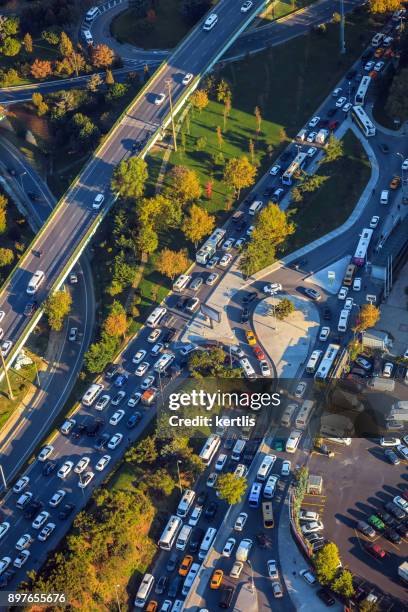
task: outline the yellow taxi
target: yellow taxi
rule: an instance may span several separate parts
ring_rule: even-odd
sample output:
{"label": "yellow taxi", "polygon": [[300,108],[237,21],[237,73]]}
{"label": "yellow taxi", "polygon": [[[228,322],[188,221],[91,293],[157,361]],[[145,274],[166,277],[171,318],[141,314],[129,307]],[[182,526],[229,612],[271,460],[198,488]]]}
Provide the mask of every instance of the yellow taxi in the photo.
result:
{"label": "yellow taxi", "polygon": [[213,589],[218,589],[220,586],[222,582],[223,578],[223,571],[219,569],[218,569],[213,572],[210,583],[210,588]]}
{"label": "yellow taxi", "polygon": [[158,603],[154,600],[150,600],[146,607],[146,612],[156,612],[158,608]]}
{"label": "yellow taxi", "polygon": [[183,560],[179,568],[179,575],[183,576],[187,575],[189,571],[193,561],[193,557],[190,555],[186,555]]}
{"label": "yellow taxi", "polygon": [[247,331],[246,332],[246,338],[249,345],[253,346],[257,344],[257,340],[253,332],[249,330]]}

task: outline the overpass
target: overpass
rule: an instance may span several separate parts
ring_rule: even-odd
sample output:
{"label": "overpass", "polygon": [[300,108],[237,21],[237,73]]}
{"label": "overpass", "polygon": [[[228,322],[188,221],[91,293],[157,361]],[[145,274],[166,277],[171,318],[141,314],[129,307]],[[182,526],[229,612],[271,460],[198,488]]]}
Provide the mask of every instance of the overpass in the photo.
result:
{"label": "overpass", "polygon": [[[120,161],[132,155],[132,147],[136,143],[139,150],[138,156],[144,157],[159,137],[162,129],[170,123],[170,112],[168,96],[161,106],[154,105],[156,93],[167,92],[166,80],[170,82],[174,113],[180,109],[197,86],[201,77],[215,64],[240,34],[266,5],[265,0],[256,0],[248,14],[240,11],[241,3],[234,0],[221,0],[212,11],[218,14],[218,22],[212,30],[204,31],[202,27],[206,16],[200,21],[161,65],[122,114],[117,122],[94,153],[92,158],[64,195],[32,243],[11,273],[2,288],[0,295],[0,311],[6,312],[1,325],[4,330],[4,340],[12,340],[13,346],[6,359],[6,368],[10,366],[43,314],[41,306],[30,320],[23,315],[29,297],[25,290],[34,271],[42,270],[46,277],[35,297],[40,305],[52,293],[59,289],[97,230],[99,225],[118,197],[110,193],[110,182],[113,171]],[[92,209],[93,200],[98,193],[103,193],[106,199],[99,213]],[[187,71],[195,76],[189,86],[183,86],[182,80]]]}

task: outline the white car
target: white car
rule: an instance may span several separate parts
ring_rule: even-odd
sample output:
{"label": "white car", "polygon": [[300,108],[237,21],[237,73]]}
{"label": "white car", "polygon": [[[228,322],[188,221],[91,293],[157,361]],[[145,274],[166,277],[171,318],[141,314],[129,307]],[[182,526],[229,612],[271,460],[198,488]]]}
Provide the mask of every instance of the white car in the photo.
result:
{"label": "white car", "polygon": [[147,371],[149,369],[150,365],[148,362],[143,362],[139,364],[135,371],[135,375],[140,377],[144,375]]}
{"label": "white car", "polygon": [[305,510],[301,510],[299,513],[299,520],[301,521],[310,522],[317,521],[321,518],[320,517],[319,513],[312,511]]}
{"label": "white car", "polygon": [[393,503],[403,510],[408,514],[408,501],[407,501],[403,498],[400,496],[395,496],[393,499]]}
{"label": "white car", "polygon": [[56,507],[59,505],[66,495],[66,491],[61,489],[55,492],[52,496],[48,503],[50,507]]}
{"label": "white car", "polygon": [[30,480],[31,479],[27,476],[23,476],[23,477],[19,479],[15,485],[14,484],[13,491],[15,493],[19,493],[26,487]]}
{"label": "white car", "polygon": [[303,381],[297,384],[294,394],[294,396],[297,398],[302,398],[305,392],[307,387],[307,383]]}
{"label": "white car", "polygon": [[241,478],[245,476],[246,476],[248,469],[245,464],[239,463],[235,469],[234,472],[234,476],[237,478]]}
{"label": "white car", "polygon": [[281,166],[277,164],[275,164],[270,170],[270,175],[275,176],[280,172],[281,168]]}
{"label": "white car", "polygon": [[219,455],[215,464],[215,470],[218,471],[222,471],[228,458],[227,455],[222,453],[222,454]]}
{"label": "white car", "polygon": [[323,326],[320,331],[319,337],[319,341],[321,341],[323,342],[327,340],[330,334],[330,327],[326,326]]}
{"label": "white car", "polygon": [[222,552],[222,556],[229,558],[236,544],[236,539],[232,537],[231,537],[229,538],[228,538],[225,544]]}
{"label": "white car", "polygon": [[10,351],[12,347],[13,343],[12,341],[7,341],[3,342],[0,348],[0,351],[3,357],[6,357]]}
{"label": "white car", "polygon": [[42,529],[38,536],[38,540],[43,542],[47,540],[52,534],[56,528],[56,524],[51,522],[50,522]]}
{"label": "white car", "polygon": [[26,550],[22,550],[19,554],[15,559],[13,563],[13,566],[17,568],[21,568],[26,562],[30,556],[30,551]]}
{"label": "white car", "polygon": [[266,285],[265,285],[263,289],[263,292],[267,294],[274,295],[276,292],[281,291],[282,291],[282,285],[279,283],[271,283]]}
{"label": "white car", "polygon": [[122,390],[121,389],[111,401],[112,405],[114,406],[118,406],[121,401],[125,398],[126,394],[126,392]]}
{"label": "white car", "polygon": [[125,412],[123,409],[119,409],[113,414],[109,420],[109,424],[116,426],[122,419],[125,414]]}
{"label": "white car", "polygon": [[259,363],[261,371],[262,376],[267,377],[271,376],[271,372],[270,367],[267,361],[263,359]]}
{"label": "white car", "polygon": [[345,300],[347,296],[348,292],[348,287],[344,286],[342,286],[338,294],[338,299],[341,300]]}
{"label": "white car", "polygon": [[158,106],[162,104],[164,101],[166,97],[164,93],[159,93],[161,94],[157,94],[154,101],[154,104]]}
{"label": "white car", "polygon": [[284,462],[283,460],[281,471],[281,476],[285,477],[289,475],[291,470],[291,463],[289,460],[285,460]]}
{"label": "white car", "polygon": [[156,341],[160,336],[162,332],[162,330],[158,328],[156,328],[151,331],[147,338],[147,342],[151,343],[155,343]]}
{"label": "white car", "polygon": [[38,460],[44,462],[50,457],[54,450],[54,447],[51,445],[46,445],[40,452],[38,456]]}
{"label": "white car", "polygon": [[46,511],[41,511],[37,516],[32,523],[32,528],[37,530],[41,528],[51,515]]}
{"label": "white car", "polygon": [[347,113],[350,111],[353,105],[352,103],[348,102],[341,108],[342,112]]}
{"label": "white car", "polygon": [[314,116],[311,120],[308,125],[311,128],[316,127],[320,121],[320,117],[318,116]]}
{"label": "white car", "polygon": [[271,579],[275,579],[278,580],[279,578],[279,573],[278,573],[276,560],[267,560],[267,565],[268,575]]}
{"label": "white car", "polygon": [[363,70],[368,72],[372,70],[375,64],[375,62],[373,61],[368,61],[365,65]]}
{"label": "white car", "polygon": [[393,363],[391,362],[386,362],[383,367],[383,369],[382,376],[386,378],[390,378],[392,374],[393,370]]}
{"label": "white car", "polygon": [[100,193],[95,196],[92,207],[93,207],[94,210],[99,210],[101,207],[104,201],[104,195]]}
{"label": "white car", "polygon": [[0,310],[0,322],[4,319],[5,315],[5,311]]}
{"label": "white car", "polygon": [[206,268],[209,269],[214,269],[215,267],[218,263],[220,258],[217,256],[215,256],[211,258],[206,265]]}
{"label": "white car", "polygon": [[227,267],[232,260],[233,257],[232,254],[228,253],[224,255],[223,255],[220,261],[219,262],[219,266],[222,267]]}
{"label": "white car", "polygon": [[185,85],[185,86],[189,84],[193,78],[193,74],[191,73],[187,73],[184,77],[182,81],[182,84]]}
{"label": "white car", "polygon": [[229,238],[223,243],[221,249],[225,251],[230,251],[234,244],[234,240],[233,238]]}
{"label": "white car", "polygon": [[380,217],[376,215],[372,217],[369,226],[370,228],[374,229],[378,226],[380,218]]}
{"label": "white car", "polygon": [[9,566],[11,562],[11,558],[9,557],[4,557],[0,559],[0,575],[4,573]]}
{"label": "white car", "polygon": [[254,225],[250,225],[246,231],[247,236],[250,237],[255,228],[255,226]]}
{"label": "white car", "polygon": [[274,496],[277,484],[279,480],[279,476],[275,474],[273,474],[268,478],[264,488],[263,494],[265,498],[270,499]]}
{"label": "white car", "polygon": [[131,362],[137,365],[143,360],[147,353],[147,351],[143,349],[139,349],[133,357]]}
{"label": "white car", "polygon": [[215,487],[216,484],[218,479],[218,474],[217,474],[214,472],[212,472],[208,477],[206,483],[207,486],[211,488]]}
{"label": "white car", "polygon": [[362,284],[362,280],[360,277],[356,277],[353,282],[353,290],[356,291],[360,291],[361,289]]}
{"label": "white car", "polygon": [[311,570],[307,569],[302,569],[299,573],[308,584],[312,586],[316,584],[317,580],[315,576]]}
{"label": "white car", "polygon": [[155,378],[154,375],[149,375],[142,381],[141,385],[141,389],[146,390],[151,387],[154,383],[155,382]]}
{"label": "white car", "polygon": [[317,135],[317,132],[313,131],[311,132],[310,132],[306,139],[307,142],[312,143],[314,142]]}
{"label": "white car", "polygon": [[94,472],[90,471],[89,471],[85,473],[84,477],[81,477],[78,483],[78,487],[83,489],[87,487],[90,482],[91,482],[95,475]]}
{"label": "white car", "polygon": [[354,299],[350,297],[345,300],[344,309],[350,311],[352,310],[354,303]]}
{"label": "white car", "polygon": [[116,449],[123,439],[123,434],[118,432],[111,437],[111,438],[108,443],[107,447],[111,450],[112,450]]}
{"label": "white car", "polygon": [[404,170],[408,170],[408,158],[404,160],[401,167],[403,171]]}
{"label": "white car", "polygon": [[217,273],[211,273],[206,280],[206,285],[210,286],[214,285],[217,281],[219,277],[219,274]]}
{"label": "white car", "polygon": [[232,578],[238,579],[242,571],[244,564],[242,561],[235,561],[229,575]]}
{"label": "white car", "polygon": [[283,593],[282,588],[280,582],[276,582],[278,581],[272,583],[272,591],[275,598],[279,598],[283,597]]}
{"label": "white car", "polygon": [[304,535],[321,531],[324,529],[324,524],[320,521],[313,521],[301,526],[301,530]]}
{"label": "white car", "polygon": [[33,541],[33,539],[31,535],[27,533],[21,536],[14,547],[18,550],[21,551],[29,547]]}
{"label": "white car", "polygon": [[385,64],[385,62],[383,61],[378,61],[374,66],[374,71],[376,72],[380,72],[383,68]]}
{"label": "white car", "polygon": [[90,462],[90,457],[82,457],[77,463],[74,469],[74,473],[80,474],[85,471],[85,470],[88,466]]}
{"label": "white car", "polygon": [[245,13],[249,11],[253,5],[253,4],[252,0],[246,0],[242,5],[240,10],[241,10],[242,13]]}
{"label": "white car", "polygon": [[76,341],[78,334],[78,328],[74,327],[70,329],[68,339],[69,341],[74,342]]}
{"label": "white car", "polygon": [[188,525],[192,526],[196,526],[198,523],[200,519],[203,510],[203,506],[195,505],[189,519],[188,524]]}
{"label": "white car", "polygon": [[246,523],[248,518],[248,514],[244,512],[241,512],[238,516],[234,524],[233,530],[238,531],[243,531],[243,529]]}
{"label": "white car", "polygon": [[65,461],[64,463],[58,471],[57,476],[62,479],[65,479],[69,474],[73,468],[74,464],[72,461]]}
{"label": "white car", "polygon": [[342,91],[342,89],[343,88],[339,87],[334,90],[333,89],[332,95],[333,97],[338,98],[340,95]]}
{"label": "white car", "polygon": [[380,439],[380,445],[384,447],[393,447],[401,444],[401,442],[399,438],[393,437],[383,437],[381,438]]}
{"label": "white car", "polygon": [[162,350],[164,346],[163,343],[155,343],[150,352],[151,355],[155,357],[157,357],[160,353]]}
{"label": "white car", "polygon": [[106,454],[99,459],[99,460],[95,466],[95,468],[97,471],[101,471],[107,466],[111,459],[111,456]]}
{"label": "white car", "polygon": [[343,96],[339,98],[338,99],[335,104],[335,105],[337,108],[341,108],[346,102],[347,101],[346,97]]}
{"label": "white car", "polygon": [[306,153],[309,157],[313,157],[317,152],[317,148],[315,147],[309,147]]}
{"label": "white car", "polygon": [[95,405],[95,409],[99,411],[102,411],[109,403],[111,399],[109,395],[105,394],[98,399],[98,400]]}
{"label": "white car", "polygon": [[127,403],[127,404],[129,407],[133,407],[137,405],[139,403],[142,394],[139,392],[133,392],[130,397]]}

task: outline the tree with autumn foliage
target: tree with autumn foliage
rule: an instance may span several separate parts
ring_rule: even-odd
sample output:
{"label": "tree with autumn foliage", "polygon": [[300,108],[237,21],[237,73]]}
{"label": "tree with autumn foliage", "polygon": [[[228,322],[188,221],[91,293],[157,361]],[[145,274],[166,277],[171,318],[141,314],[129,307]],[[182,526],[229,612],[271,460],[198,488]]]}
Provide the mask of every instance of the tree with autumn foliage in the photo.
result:
{"label": "tree with autumn foliage", "polygon": [[372,304],[371,303],[365,304],[361,307],[354,330],[354,331],[359,332],[363,331],[369,328],[374,327],[380,318],[380,309]]}
{"label": "tree with autumn foliage", "polygon": [[254,184],[257,170],[255,166],[251,164],[246,156],[241,157],[243,158],[232,158],[227,163],[224,170],[224,180],[228,187],[232,188],[237,199],[239,198],[241,189],[248,187]]}
{"label": "tree with autumn foliage", "polygon": [[35,59],[31,66],[30,70],[32,77],[38,79],[44,79],[52,74],[52,67],[51,62],[47,60],[43,60]]}
{"label": "tree with autumn foliage", "polygon": [[206,90],[202,89],[198,89],[190,96],[190,101],[193,107],[201,112],[203,110],[208,106],[209,102],[208,94]]}
{"label": "tree with autumn foliage", "polygon": [[211,200],[212,199],[213,189],[213,181],[209,180],[206,184],[205,188],[205,192],[207,199]]}
{"label": "tree with autumn foliage", "polygon": [[91,60],[94,67],[101,67],[105,68],[112,65],[114,57],[114,53],[112,49],[110,49],[107,45],[103,44],[98,44],[92,48],[91,56]]}
{"label": "tree with autumn foliage", "polygon": [[128,323],[125,310],[122,305],[119,301],[115,300],[110,307],[110,311],[104,323],[103,328],[105,333],[112,337],[124,337],[126,333],[128,327]]}
{"label": "tree with autumn foliage", "polygon": [[23,40],[23,45],[26,52],[27,53],[31,54],[33,51],[33,42],[32,37],[28,32],[24,35]]}
{"label": "tree with autumn foliage", "polygon": [[210,215],[206,210],[194,204],[193,204],[185,218],[182,226],[182,230],[187,239],[193,243],[196,248],[198,243],[203,237],[208,235],[212,232],[215,225],[215,221],[214,216]]}
{"label": "tree with autumn foliage", "polygon": [[156,269],[162,274],[173,280],[175,276],[181,274],[187,269],[189,261],[187,250],[185,249],[179,251],[175,251],[165,248],[160,252],[158,254],[155,263]]}
{"label": "tree with autumn foliage", "polygon": [[62,329],[64,320],[70,311],[72,303],[72,298],[70,293],[66,291],[57,291],[48,298],[45,303],[44,311],[47,317],[51,329],[55,331],[59,331]]}
{"label": "tree with autumn foliage", "polygon": [[180,165],[181,166],[174,166],[168,175],[168,178],[166,190],[166,196],[171,199],[175,199],[184,204],[197,200],[201,195],[201,188],[198,175],[195,171],[184,166]]}

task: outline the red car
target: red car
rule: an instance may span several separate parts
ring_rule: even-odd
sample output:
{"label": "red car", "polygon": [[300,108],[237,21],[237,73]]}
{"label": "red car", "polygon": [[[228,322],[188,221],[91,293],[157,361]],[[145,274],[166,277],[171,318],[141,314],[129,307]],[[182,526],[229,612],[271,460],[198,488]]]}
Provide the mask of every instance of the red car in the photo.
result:
{"label": "red car", "polygon": [[255,355],[259,361],[265,359],[265,355],[262,350],[259,346],[255,346],[253,350]]}
{"label": "red car", "polygon": [[365,545],[365,547],[368,553],[377,558],[380,559],[384,558],[386,554],[384,550],[379,546],[376,544],[374,544],[369,543]]}
{"label": "red car", "polygon": [[338,125],[339,125],[339,121],[331,121],[329,124],[329,128],[330,130],[334,130],[337,129]]}
{"label": "red car", "polygon": [[408,501],[408,489],[404,491],[401,494],[402,497],[407,501]]}

